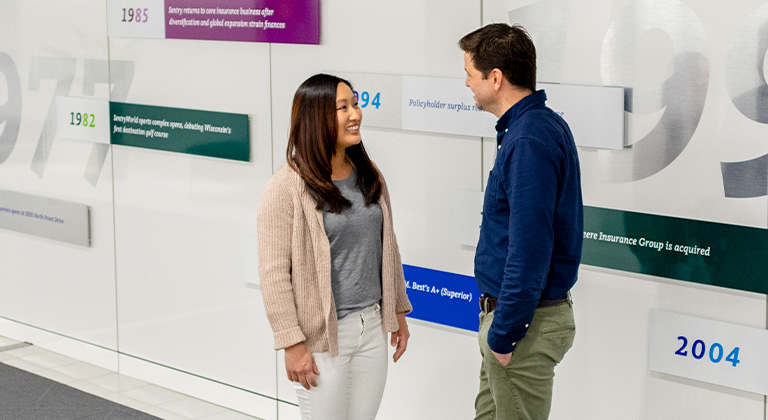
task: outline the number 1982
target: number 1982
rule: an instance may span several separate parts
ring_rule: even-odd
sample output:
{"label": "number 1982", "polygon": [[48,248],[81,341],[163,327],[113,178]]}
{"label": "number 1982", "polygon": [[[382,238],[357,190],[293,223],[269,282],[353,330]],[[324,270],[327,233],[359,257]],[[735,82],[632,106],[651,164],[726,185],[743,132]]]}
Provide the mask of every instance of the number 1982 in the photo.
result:
{"label": "number 1982", "polygon": [[77,113],[71,112],[71,120],[70,125],[76,126],[80,126],[94,128],[95,126],[95,115],[86,113]]}
{"label": "number 1982", "polygon": [[[724,347],[719,343],[715,343],[710,346],[708,354],[710,362],[718,363],[723,359],[724,353]],[[706,344],[701,340],[696,339],[691,346],[691,355],[696,359],[702,359],[706,352]],[[731,363],[734,368],[739,362],[740,364],[739,355],[740,347],[734,347],[732,351],[725,357],[725,361]],[[679,335],[678,340],[682,341],[682,346],[674,353],[678,356],[688,357],[688,338]]]}

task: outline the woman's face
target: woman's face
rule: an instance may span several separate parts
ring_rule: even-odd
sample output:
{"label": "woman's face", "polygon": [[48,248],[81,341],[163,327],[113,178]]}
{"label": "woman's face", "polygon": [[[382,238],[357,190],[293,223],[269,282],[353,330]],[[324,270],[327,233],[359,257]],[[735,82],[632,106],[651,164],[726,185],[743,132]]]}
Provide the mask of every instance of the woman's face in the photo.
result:
{"label": "woman's face", "polygon": [[360,126],[362,118],[362,112],[358,105],[358,100],[348,85],[344,83],[338,83],[337,88],[336,106],[337,112],[337,128],[336,151],[343,151],[348,147],[361,143]]}

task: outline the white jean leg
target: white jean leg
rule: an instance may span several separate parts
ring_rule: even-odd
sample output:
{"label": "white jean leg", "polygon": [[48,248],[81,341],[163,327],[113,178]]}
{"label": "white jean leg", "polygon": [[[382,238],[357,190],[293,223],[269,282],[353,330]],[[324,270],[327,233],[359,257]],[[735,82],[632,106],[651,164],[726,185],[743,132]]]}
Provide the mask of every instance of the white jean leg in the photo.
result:
{"label": "white jean leg", "polygon": [[338,329],[339,349],[339,356],[331,357],[329,353],[313,353],[320,375],[317,376],[317,387],[306,390],[298,383],[294,383],[299,403],[302,420],[374,420],[379,407],[386,381],[387,367],[387,355],[386,334],[382,327],[380,310],[377,304],[361,311],[352,313],[340,320]]}
{"label": "white jean leg", "polygon": [[350,363],[350,379],[346,420],[371,420],[375,418],[381,402],[385,386],[388,367],[387,333],[383,330],[380,311],[377,304],[376,310],[363,314],[365,325],[359,349],[352,357]]}

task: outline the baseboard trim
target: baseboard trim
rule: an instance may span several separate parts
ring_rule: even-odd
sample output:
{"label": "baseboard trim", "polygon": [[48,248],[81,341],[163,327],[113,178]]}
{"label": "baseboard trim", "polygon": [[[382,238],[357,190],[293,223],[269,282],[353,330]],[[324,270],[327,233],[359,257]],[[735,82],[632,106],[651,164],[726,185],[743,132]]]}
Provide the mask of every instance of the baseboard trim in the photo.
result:
{"label": "baseboard trim", "polygon": [[17,341],[27,342],[44,349],[48,350],[94,365],[116,372],[118,371],[118,359],[116,350],[106,348],[57,333],[4,318],[0,318],[0,335],[4,336]]}

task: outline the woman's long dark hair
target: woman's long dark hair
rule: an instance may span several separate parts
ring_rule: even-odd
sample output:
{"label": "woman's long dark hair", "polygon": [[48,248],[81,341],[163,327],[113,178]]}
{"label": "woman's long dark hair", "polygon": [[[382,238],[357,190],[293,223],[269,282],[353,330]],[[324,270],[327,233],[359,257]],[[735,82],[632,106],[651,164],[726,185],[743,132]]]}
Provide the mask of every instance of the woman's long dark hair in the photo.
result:
{"label": "woman's long dark hair", "polygon": [[[336,102],[338,83],[344,83],[352,89],[350,82],[335,76],[324,74],[318,74],[309,78],[298,87],[293,100],[291,123],[286,156],[288,164],[297,171],[306,183],[310,193],[317,203],[317,209],[326,210],[332,213],[338,213],[351,207],[351,202],[345,198],[331,180],[331,159],[336,149],[336,141],[338,132]],[[366,206],[378,201],[381,191],[381,183],[380,174],[371,161],[362,143],[346,148],[346,154],[353,165],[357,175],[357,184],[365,199]]]}

